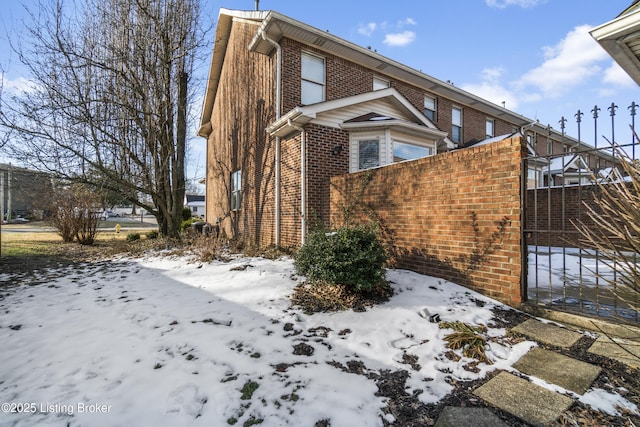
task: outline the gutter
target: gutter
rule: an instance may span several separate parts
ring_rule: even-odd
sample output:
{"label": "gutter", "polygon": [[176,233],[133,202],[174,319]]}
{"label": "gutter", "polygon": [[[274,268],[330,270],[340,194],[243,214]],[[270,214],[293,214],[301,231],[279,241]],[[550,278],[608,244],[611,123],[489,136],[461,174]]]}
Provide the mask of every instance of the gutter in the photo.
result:
{"label": "gutter", "polygon": [[[275,225],[275,246],[280,247],[281,235],[280,231],[281,227],[281,176],[280,172],[281,168],[281,144],[280,137],[276,135],[275,140]],[[281,92],[282,58],[282,48],[277,42],[272,39],[268,38],[264,29],[260,29],[260,36],[266,41],[272,44],[276,49],[276,121],[280,120],[281,112]]]}
{"label": "gutter", "polygon": [[301,133],[301,204],[301,245],[304,245],[306,241],[306,210],[307,206],[306,195],[307,191],[306,180],[306,135],[305,129],[296,125],[289,119],[288,124],[291,128],[295,129]]}

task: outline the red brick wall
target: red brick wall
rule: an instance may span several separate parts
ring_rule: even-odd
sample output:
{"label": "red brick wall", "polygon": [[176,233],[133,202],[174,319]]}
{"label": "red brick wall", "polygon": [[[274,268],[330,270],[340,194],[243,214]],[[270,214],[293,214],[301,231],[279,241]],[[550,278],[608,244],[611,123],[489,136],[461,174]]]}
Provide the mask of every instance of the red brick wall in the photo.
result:
{"label": "red brick wall", "polygon": [[[353,208],[355,222],[366,222],[372,219],[378,222],[391,249],[395,266],[450,280],[512,305],[519,305],[522,301],[520,286],[521,260],[521,201],[520,194],[523,142],[521,138],[511,138],[496,143],[474,147],[352,174],[331,178],[331,223],[338,224],[346,222],[343,213],[345,207]],[[500,222],[504,219],[504,227],[500,233]]]}
{"label": "red brick wall", "polygon": [[[274,140],[264,130],[275,119],[275,55],[269,57],[248,51],[247,47],[256,31],[256,26],[234,21],[227,49],[227,59],[224,64],[211,117],[212,131],[207,141],[206,203],[207,221],[214,224],[221,217],[221,233],[226,237],[238,239],[249,245],[266,246],[273,243],[274,229],[274,158],[275,154]],[[242,169],[242,210],[230,211],[230,182],[231,172]]]}
{"label": "red brick wall", "polygon": [[580,244],[582,238],[576,225],[581,222],[589,229],[594,230],[600,226],[590,218],[587,206],[592,208],[597,212],[601,211],[594,202],[599,196],[599,188],[593,185],[576,186],[543,188],[527,190],[526,209],[526,236],[528,245],[563,247],[574,247],[585,246]]}
{"label": "red brick wall", "polygon": [[[453,105],[463,109],[463,142],[477,141],[485,139],[485,122],[487,115],[474,109],[435,95],[421,88],[391,78],[382,73],[370,70],[347,60],[326,53],[321,50],[306,46],[298,42],[288,39],[281,40],[283,56],[283,79],[282,96],[283,100],[282,115],[301,104],[300,92],[301,82],[301,54],[303,50],[320,56],[325,59],[326,74],[326,100],[333,100],[369,92],[373,89],[373,77],[380,77],[390,81],[391,87],[395,88],[413,104],[419,111],[423,111],[424,105],[424,96],[428,95],[437,98],[437,116],[435,122],[438,129],[451,133],[451,109]],[[495,117],[495,136],[514,132],[513,126]],[[547,139],[541,136],[540,140]]]}

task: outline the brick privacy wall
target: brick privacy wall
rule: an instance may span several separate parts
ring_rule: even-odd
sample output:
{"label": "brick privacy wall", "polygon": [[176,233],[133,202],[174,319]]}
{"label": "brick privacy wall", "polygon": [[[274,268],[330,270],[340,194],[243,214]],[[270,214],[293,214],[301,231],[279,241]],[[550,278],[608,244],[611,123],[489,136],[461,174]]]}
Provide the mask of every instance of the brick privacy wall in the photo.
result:
{"label": "brick privacy wall", "polygon": [[[353,174],[338,176],[331,179],[331,223],[343,224],[346,220],[357,222],[377,221],[392,254],[395,267],[408,269],[453,281],[516,307],[522,302],[520,286],[521,264],[521,161],[524,151],[522,138],[517,137],[486,145],[464,149]],[[498,232],[502,218],[506,220],[502,234]],[[352,218],[345,218],[344,210],[351,210]]]}
{"label": "brick privacy wall", "polygon": [[588,206],[600,213],[595,201],[599,198],[599,187],[594,185],[575,186],[532,189],[527,190],[526,209],[526,225],[525,234],[528,245],[563,247],[583,247],[587,246],[584,242],[577,226],[580,222],[588,229],[594,230],[599,228],[599,224],[593,221],[589,215]]}
{"label": "brick privacy wall", "polygon": [[[222,218],[221,231],[223,236],[240,240],[249,245],[266,246],[273,242],[274,230],[274,202],[275,176],[274,160],[275,153],[274,140],[264,130],[275,119],[275,54],[269,57],[248,51],[247,47],[255,34],[257,26],[236,21],[233,25],[211,118],[212,130],[207,142],[207,186],[206,209],[208,222],[215,223],[218,218]],[[230,184],[231,172],[242,169],[242,210],[230,212]]]}

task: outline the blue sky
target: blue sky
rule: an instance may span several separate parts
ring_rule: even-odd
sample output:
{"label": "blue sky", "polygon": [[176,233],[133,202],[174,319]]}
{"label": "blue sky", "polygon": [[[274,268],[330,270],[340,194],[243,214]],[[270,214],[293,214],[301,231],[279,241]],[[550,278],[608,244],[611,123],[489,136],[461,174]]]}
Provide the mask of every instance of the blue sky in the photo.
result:
{"label": "blue sky", "polygon": [[[616,135],[628,135],[628,107],[632,101],[640,104],[640,90],[589,35],[588,30],[612,19],[631,4],[631,0],[449,0],[396,1],[324,0],[320,1],[260,0],[260,8],[274,10],[363,46],[370,46],[379,53],[489,100],[530,118],[559,129],[558,122],[563,115],[568,119],[567,133],[576,136],[575,114],[578,109],[584,112],[583,122],[592,120],[591,110],[596,103],[601,109],[599,127],[606,136],[610,134],[607,108],[613,101],[617,105],[621,132],[616,129]],[[6,34],[16,34],[23,14],[20,0],[10,0],[1,13],[0,65],[5,72],[5,87],[24,84],[26,76],[22,75],[14,54],[10,54],[6,45]],[[232,9],[255,9],[255,0],[203,0],[205,10],[215,22],[220,7]],[[192,145],[189,176],[204,175],[204,141],[196,137]],[[206,75],[206,63],[201,72]]]}

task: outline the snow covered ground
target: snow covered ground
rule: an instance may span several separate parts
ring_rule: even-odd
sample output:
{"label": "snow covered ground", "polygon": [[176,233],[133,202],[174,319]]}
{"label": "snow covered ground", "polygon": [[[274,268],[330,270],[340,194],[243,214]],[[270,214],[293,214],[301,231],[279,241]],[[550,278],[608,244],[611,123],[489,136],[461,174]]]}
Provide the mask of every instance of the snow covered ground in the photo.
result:
{"label": "snow covered ground", "polygon": [[[387,271],[396,293],[389,302],[363,312],[347,312],[307,315],[291,308],[288,297],[301,278],[295,275],[291,259],[272,261],[259,258],[238,258],[230,262],[202,263],[183,257],[157,255],[138,259],[125,258],[85,265],[43,285],[13,287],[0,293],[0,426],[200,426],[250,425],[261,420],[263,426],[311,426],[321,420],[329,420],[332,426],[381,426],[385,399],[376,395],[377,385],[366,377],[346,372],[337,367],[357,360],[372,371],[405,369],[409,372],[408,391],[421,390],[420,399],[426,403],[437,402],[452,390],[445,377],[469,380],[484,377],[489,370],[508,369],[535,344],[527,340],[511,347],[503,338],[507,331],[492,327],[492,308],[501,304],[452,283],[406,271]],[[445,321],[457,320],[487,327],[491,341],[488,354],[494,365],[480,364],[476,374],[462,367],[472,360],[453,361],[444,356],[446,331],[419,314],[425,309]],[[417,357],[418,371],[403,363],[404,354]]]}
{"label": "snow covered ground", "polygon": [[[568,247],[528,246],[528,280],[529,298],[541,304],[552,305],[582,312],[586,314],[607,317],[619,316],[633,322],[637,320],[637,313],[613,293],[607,280],[614,280],[615,274],[610,264],[600,256],[596,256],[595,251]],[[628,295],[629,300],[634,302],[634,295]]]}

